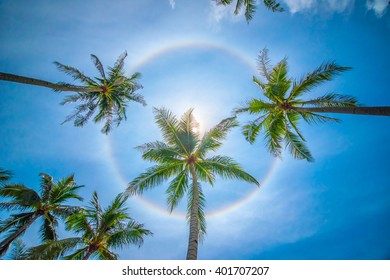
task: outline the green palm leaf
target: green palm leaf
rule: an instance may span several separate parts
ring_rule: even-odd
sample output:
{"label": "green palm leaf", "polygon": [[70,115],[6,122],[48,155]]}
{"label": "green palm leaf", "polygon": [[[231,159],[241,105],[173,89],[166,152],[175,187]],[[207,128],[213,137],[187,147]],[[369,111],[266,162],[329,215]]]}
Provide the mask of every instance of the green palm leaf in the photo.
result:
{"label": "green palm leaf", "polygon": [[356,107],[357,105],[357,101],[355,97],[331,93],[311,100],[301,102],[300,104],[303,105],[312,105],[316,107]]}
{"label": "green palm leaf", "polygon": [[214,151],[219,148],[222,144],[222,140],[226,138],[227,134],[230,130],[239,125],[235,117],[231,118],[227,118],[222,121],[207,132],[204,135],[201,140],[195,153],[196,156],[202,158],[206,155],[206,153],[210,151]]}
{"label": "green palm leaf", "polygon": [[188,168],[186,168],[176,176],[171,182],[169,186],[166,191],[167,196],[168,195],[167,199],[167,203],[169,208],[169,210],[171,213],[176,206],[177,206],[184,194],[185,193],[187,192],[188,188],[188,175],[189,171]]}
{"label": "green palm leaf", "polygon": [[242,169],[232,158],[225,156],[214,156],[201,161],[197,164],[204,167],[207,170],[212,170],[216,174],[220,176],[225,179],[237,179],[242,180],[249,183],[253,183],[257,185],[260,185],[258,181],[254,177],[242,170]]}
{"label": "green palm leaf", "polygon": [[4,169],[0,167],[0,186],[11,179],[13,174],[12,172]]}
{"label": "green palm leaf", "polygon": [[345,67],[337,65],[335,62],[328,62],[322,64],[316,69],[312,72],[308,74],[298,82],[294,81],[293,87],[289,96],[287,100],[290,101],[313,89],[315,87],[323,83],[323,82],[332,80],[335,76],[343,72],[347,71],[351,69],[351,67]]}

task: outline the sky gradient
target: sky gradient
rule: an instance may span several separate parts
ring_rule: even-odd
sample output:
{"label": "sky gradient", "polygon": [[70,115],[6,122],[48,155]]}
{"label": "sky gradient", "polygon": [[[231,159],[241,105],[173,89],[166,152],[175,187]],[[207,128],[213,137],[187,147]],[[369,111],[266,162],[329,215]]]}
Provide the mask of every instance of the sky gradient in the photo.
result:
{"label": "sky gradient", "polygon": [[[182,0],[50,1],[0,0],[0,71],[56,82],[72,80],[56,69],[53,60],[76,67],[89,76],[98,75],[89,55],[96,54],[106,67],[112,65],[120,54],[127,50],[126,73],[142,72],[142,92],[149,106],[129,104],[127,111],[128,119],[107,136],[100,133],[101,124],[88,123],[84,128],[76,128],[70,123],[60,124],[73,111],[72,105],[58,105],[67,93],[57,93],[45,88],[0,81],[0,166],[15,173],[13,182],[19,182],[33,188],[38,188],[40,171],[59,179],[74,173],[77,183],[86,186],[80,191],[86,205],[95,189],[106,206],[128,183],[152,164],[141,159],[141,153],[133,147],[162,138],[154,120],[152,107],[167,107],[179,117],[191,107],[203,132],[230,115],[233,109],[249,98],[263,96],[252,80],[259,50],[268,47],[273,64],[287,56],[291,76],[298,79],[324,62],[335,60],[338,64],[354,68],[308,94],[308,98],[331,92],[352,95],[366,106],[390,106],[389,81],[390,12],[385,1],[359,0],[281,0],[286,12],[273,14],[260,4],[252,21],[248,25],[242,15],[234,16],[232,8],[217,6],[210,0]],[[239,128],[233,129],[217,154],[231,156],[249,173],[261,181],[261,188],[237,181],[217,180],[215,187],[203,185],[206,196],[207,236],[199,248],[198,259],[390,259],[390,117],[337,115],[341,123],[309,126],[302,122],[301,128],[315,159],[314,163],[296,160],[284,151],[281,161],[268,154],[261,136],[253,146],[246,142]],[[120,259],[184,259],[187,247],[188,227],[185,217],[186,200],[170,215],[166,209],[165,184],[127,202],[132,217],[154,233],[141,248],[129,247],[120,251]],[[39,245],[35,224],[23,237],[28,245]],[[70,235],[60,228],[60,237]],[[242,124],[248,119],[243,115],[239,120]]]}

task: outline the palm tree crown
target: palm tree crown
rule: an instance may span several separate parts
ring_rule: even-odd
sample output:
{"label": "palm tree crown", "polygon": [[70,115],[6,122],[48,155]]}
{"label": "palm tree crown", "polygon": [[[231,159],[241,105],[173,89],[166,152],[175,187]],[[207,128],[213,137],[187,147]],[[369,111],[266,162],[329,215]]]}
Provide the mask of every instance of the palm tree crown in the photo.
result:
{"label": "palm tree crown", "polygon": [[[256,8],[257,0],[237,0],[234,12],[235,15],[239,14],[244,6],[245,6],[245,17],[248,23],[251,19],[252,20],[253,16],[256,11]],[[270,10],[274,12],[283,12],[284,10],[276,0],[264,0],[263,2],[265,6],[266,7]],[[229,5],[234,1],[232,0],[214,0],[217,4],[224,5]]]}
{"label": "palm tree crown", "polygon": [[164,141],[151,142],[138,147],[142,152],[143,159],[155,162],[155,165],[129,183],[128,192],[141,194],[146,190],[159,185],[170,178],[173,178],[166,192],[168,196],[167,201],[170,211],[174,209],[185,194],[188,195],[188,217],[190,225],[190,235],[187,259],[197,259],[198,237],[206,232],[204,209],[205,198],[199,180],[213,185],[217,174],[223,178],[243,180],[252,183],[259,184],[255,178],[243,171],[237,163],[229,157],[219,155],[207,157],[208,152],[217,150],[222,145],[221,141],[225,138],[229,130],[237,125],[235,118],[229,118],[224,120],[207,132],[201,137],[195,128],[199,125],[194,118],[191,109],[186,112],[179,121],[171,112],[164,108],[160,109],[154,109],[156,121],[162,133]]}
{"label": "palm tree crown", "polygon": [[[122,120],[126,120],[126,108],[129,101],[138,102],[145,106],[146,103],[142,95],[135,92],[142,87],[137,81],[140,77],[140,73],[136,72],[130,77],[125,76],[123,69],[125,59],[128,53],[124,52],[117,60],[114,67],[110,67],[105,71],[102,64],[98,58],[92,53],[91,58],[101,77],[92,78],[85,76],[82,72],[75,68],[64,65],[58,62],[54,62],[59,70],[64,72],[85,85],[82,87],[90,90],[86,91],[81,90],[76,94],[68,96],[63,100],[62,104],[80,102],[81,104],[77,106],[75,112],[67,117],[64,122],[74,120],[74,126],[82,126],[97,112],[93,119],[95,123],[105,120],[105,123],[101,131],[106,134],[110,132],[113,124],[118,126]],[[65,83],[60,83],[61,86],[73,88],[77,86]]]}
{"label": "palm tree crown", "polygon": [[73,176],[69,176],[57,182],[53,182],[53,178],[51,176],[41,173],[41,196],[34,190],[23,185],[18,184],[6,185],[0,188],[0,196],[10,200],[0,202],[0,209],[14,210],[22,212],[16,214],[12,214],[9,218],[0,222],[0,233],[7,233],[7,237],[0,243],[0,256],[6,252],[13,241],[23,234],[30,225],[40,217],[44,219],[40,231],[42,241],[57,240],[57,234],[55,229],[58,223],[58,217],[65,218],[79,210],[79,207],[62,204],[70,199],[82,200],[82,198],[75,193],[81,186],[77,186],[74,180]]}
{"label": "palm tree crown", "polygon": [[[129,244],[134,244],[139,246],[143,245],[144,237],[152,234],[149,230],[145,229],[142,224],[135,222],[127,213],[127,209],[124,205],[127,199],[127,195],[119,194],[107,208],[103,209],[99,202],[98,196],[95,191],[91,200],[89,206],[74,214],[69,217],[66,222],[67,229],[82,235],[79,237],[74,237],[56,241],[56,240],[32,248],[26,253],[28,259],[54,259],[60,257],[67,259],[78,260],[86,260],[90,258],[96,258],[104,260],[114,260],[118,258],[117,254],[111,251],[111,249],[117,249]],[[69,255],[65,255],[70,251],[76,251]]]}
{"label": "palm tree crown", "polygon": [[324,116],[315,112],[324,112],[353,113],[347,110],[356,110],[357,106],[357,100],[353,97],[334,93],[330,93],[313,99],[307,100],[302,99],[303,95],[324,82],[329,81],[338,74],[350,69],[350,67],[342,67],[333,62],[325,63],[321,65],[315,70],[299,80],[293,80],[287,77],[288,66],[286,58],[282,60],[275,66],[271,68],[267,49],[263,49],[260,53],[258,61],[258,66],[260,73],[265,79],[266,83],[261,82],[258,78],[253,77],[253,81],[261,88],[267,100],[266,101],[254,98],[246,102],[244,106],[235,110],[235,113],[239,113],[248,112],[259,116],[244,126],[243,127],[243,132],[247,140],[251,143],[255,141],[259,133],[263,130],[267,148],[270,152],[276,156],[281,156],[282,146],[283,141],[294,157],[300,159],[313,160],[312,156],[305,144],[305,140],[298,128],[298,122],[301,118],[310,124],[326,122],[338,122],[338,119]]}

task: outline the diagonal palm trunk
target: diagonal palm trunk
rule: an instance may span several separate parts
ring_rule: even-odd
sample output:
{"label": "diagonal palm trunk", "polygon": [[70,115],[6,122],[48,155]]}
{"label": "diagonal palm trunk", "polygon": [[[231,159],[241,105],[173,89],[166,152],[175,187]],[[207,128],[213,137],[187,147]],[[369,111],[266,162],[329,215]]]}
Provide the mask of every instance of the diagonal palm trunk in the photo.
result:
{"label": "diagonal palm trunk", "polygon": [[190,172],[192,177],[193,183],[193,196],[192,207],[190,215],[190,228],[188,246],[187,255],[186,260],[196,260],[197,258],[198,247],[199,231],[199,218],[198,214],[199,208],[199,191],[197,177],[195,170],[194,163],[190,163]]}
{"label": "diagonal palm trunk", "polygon": [[36,216],[32,216],[27,222],[11,235],[5,239],[0,243],[0,256],[4,255],[4,254],[8,249],[12,242],[20,236],[34,221],[38,219],[41,215],[37,214],[34,215]]}
{"label": "diagonal palm trunk", "polygon": [[92,245],[88,248],[88,250],[86,254],[82,259],[83,260],[88,260],[89,258],[93,253],[97,251],[97,247]]}
{"label": "diagonal palm trunk", "polygon": [[94,89],[86,87],[69,86],[61,85],[41,80],[12,74],[0,72],[0,80],[8,81],[13,82],[40,86],[50,88],[56,91],[61,91],[82,92],[96,92],[103,91],[103,89]]}
{"label": "diagonal palm trunk", "polygon": [[371,115],[390,116],[390,106],[384,106],[380,107],[309,107],[303,108],[297,107],[291,108],[294,110],[298,112],[309,112],[330,113],[352,114],[369,115]]}

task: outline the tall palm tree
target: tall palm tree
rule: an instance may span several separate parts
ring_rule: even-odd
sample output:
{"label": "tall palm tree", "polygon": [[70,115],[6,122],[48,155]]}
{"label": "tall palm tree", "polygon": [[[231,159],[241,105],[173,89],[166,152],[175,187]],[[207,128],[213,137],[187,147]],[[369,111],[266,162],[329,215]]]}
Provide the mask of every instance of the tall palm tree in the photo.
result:
{"label": "tall palm tree", "polygon": [[205,197],[199,182],[202,181],[214,185],[216,175],[229,179],[237,179],[259,185],[256,179],[241,169],[239,165],[230,157],[218,155],[207,157],[207,153],[218,149],[222,145],[221,141],[225,138],[229,130],[237,125],[235,118],[229,118],[224,120],[207,132],[202,136],[195,130],[198,125],[192,114],[193,110],[188,110],[179,120],[168,109],[155,109],[154,110],[156,121],[162,133],[164,142],[159,141],[148,143],[138,147],[142,152],[143,159],[155,162],[156,165],[148,169],[130,182],[127,190],[132,194],[141,194],[146,190],[158,186],[168,179],[173,177],[166,192],[168,196],[167,201],[170,212],[176,207],[184,194],[188,194],[188,204],[187,217],[190,229],[187,255],[187,259],[197,259],[198,243],[199,238],[205,233],[206,227],[204,209]]}
{"label": "tall palm tree", "polygon": [[[97,193],[95,191],[90,202],[90,206],[77,213],[73,214],[67,219],[66,224],[67,229],[82,235],[77,237],[51,241],[36,247],[31,248],[27,253],[27,259],[55,259],[61,257],[74,260],[86,260],[92,257],[107,260],[115,260],[119,256],[110,250],[124,247],[125,245],[134,244],[139,246],[143,245],[144,237],[152,234],[149,230],[145,229],[142,224],[135,222],[127,213],[127,209],[124,205],[127,199],[127,195],[119,194],[105,210],[100,205]],[[65,255],[70,251],[76,251],[69,255]]]}
{"label": "tall palm tree", "polygon": [[287,76],[288,69],[286,57],[282,60],[274,67],[270,66],[270,62],[267,49],[263,49],[259,54],[258,67],[261,75],[265,78],[266,82],[264,83],[254,76],[253,79],[254,83],[259,86],[267,100],[253,98],[246,102],[242,107],[235,109],[235,114],[246,112],[258,116],[243,127],[243,132],[247,140],[251,143],[255,141],[259,133],[263,130],[267,148],[275,156],[280,156],[282,149],[282,141],[288,147],[292,155],[298,159],[305,159],[309,161],[313,161],[313,157],[305,144],[305,140],[298,128],[298,123],[301,118],[309,124],[314,124],[326,122],[338,122],[339,119],[329,117],[317,113],[331,113],[377,115],[390,116],[390,107],[366,107],[358,106],[357,101],[354,97],[333,93],[329,93],[322,96],[307,100],[302,99],[304,94],[309,92],[315,87],[327,81],[329,81],[337,75],[350,69],[350,67],[342,67],[333,62],[324,63],[316,69],[299,80],[293,80]]}
{"label": "tall palm tree", "polygon": [[46,174],[40,173],[41,183],[40,188],[41,196],[34,190],[23,185],[17,184],[6,185],[0,188],[0,196],[10,200],[0,202],[0,209],[13,210],[17,210],[22,212],[16,214],[12,214],[8,219],[0,221],[0,233],[6,233],[7,237],[0,242],[0,256],[2,256],[8,249],[12,242],[23,234],[32,223],[42,216],[43,222],[41,226],[40,231],[42,241],[54,240],[57,239],[57,234],[55,229],[58,223],[58,218],[65,218],[79,210],[79,207],[62,204],[71,199],[83,200],[76,192],[81,186],[77,186],[73,176],[69,176],[57,182],[53,182],[53,178]]}
{"label": "tall palm tree", "polygon": [[[237,16],[245,5],[245,17],[248,23],[251,19],[252,21],[253,16],[256,11],[256,8],[257,0],[237,0],[234,12],[235,16],[236,14]],[[263,2],[265,6],[265,7],[274,12],[283,12],[284,10],[276,0],[264,0]],[[213,0],[219,5],[230,5],[233,1],[234,0]]]}
{"label": "tall palm tree", "polygon": [[77,92],[77,94],[66,96],[61,105],[78,102],[81,103],[76,106],[74,113],[68,116],[64,122],[73,120],[75,126],[82,126],[95,114],[93,121],[96,123],[105,120],[105,123],[101,131],[106,134],[110,132],[113,124],[118,126],[122,120],[126,120],[126,109],[128,102],[132,101],[140,103],[145,106],[146,102],[141,94],[135,92],[143,87],[137,81],[140,77],[140,73],[137,72],[127,78],[123,70],[125,59],[128,53],[124,52],[117,60],[114,67],[109,67],[106,71],[97,56],[91,54],[91,58],[101,77],[90,78],[74,67],[64,65],[56,61],[54,63],[59,70],[69,75],[74,79],[82,83],[82,86],[66,83],[58,83],[56,84],[36,79],[29,78],[6,73],[0,73],[0,80],[36,85],[50,88],[56,91],[66,91]]}

